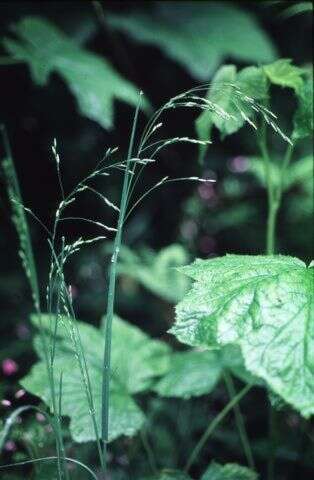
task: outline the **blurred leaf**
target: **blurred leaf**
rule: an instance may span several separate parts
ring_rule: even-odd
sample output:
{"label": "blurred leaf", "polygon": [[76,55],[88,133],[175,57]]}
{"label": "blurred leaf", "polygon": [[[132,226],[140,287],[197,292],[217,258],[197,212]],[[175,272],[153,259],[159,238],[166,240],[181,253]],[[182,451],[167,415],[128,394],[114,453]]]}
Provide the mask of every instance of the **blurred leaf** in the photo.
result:
{"label": "blurred leaf", "polygon": [[41,17],[26,17],[13,26],[12,30],[17,35],[18,40],[4,38],[2,42],[4,47],[13,57],[26,62],[30,66],[33,81],[41,86],[46,84],[51,73],[56,72],[62,77],[77,100],[81,114],[97,122],[104,128],[111,128],[113,124],[113,105],[115,98],[134,105],[138,102],[139,92],[134,85],[121,77],[106,60],[78,46],[57,27],[47,20]]}
{"label": "blurred leaf", "polygon": [[[255,112],[250,103],[245,100],[245,96],[249,97],[255,100],[262,100],[267,98],[268,90],[267,81],[262,69],[255,67],[248,67],[243,69],[237,73],[235,65],[224,65],[218,71],[214,77],[207,94],[207,99],[217,105],[230,115],[230,118],[222,116],[217,113],[208,110],[203,112],[196,120],[196,131],[200,140],[207,140],[211,139],[211,132],[213,125],[220,131],[223,138],[226,136],[236,132],[245,124],[246,120],[242,113],[248,118],[252,116]],[[200,146],[200,160],[202,161],[208,146]]]}
{"label": "blurred leaf", "polygon": [[309,75],[306,79],[304,83],[301,87],[298,93],[298,107],[295,114],[294,119],[294,125],[293,138],[301,139],[311,135],[313,135],[313,75]]}
{"label": "blurred leaf", "polygon": [[230,464],[220,465],[213,461],[204,474],[202,475],[201,480],[257,480],[258,476],[255,472],[245,467],[235,464]]}
{"label": "blurred leaf", "polygon": [[288,87],[294,89],[297,94],[302,87],[303,83],[302,75],[304,74],[304,70],[296,66],[291,64],[292,60],[290,59],[279,59],[273,63],[263,66],[264,71],[271,83],[278,85],[282,87]]}
{"label": "blurred leaf", "polygon": [[[309,12],[313,12],[313,3],[310,1],[305,1],[301,2],[299,1],[284,9],[281,15],[283,18],[287,18],[300,14]],[[286,2],[281,2],[284,3]]]}
{"label": "blurred leaf", "polygon": [[113,27],[126,33],[138,41],[155,45],[163,50],[166,55],[182,64],[193,76],[201,80],[208,80],[210,76],[226,57],[231,57],[244,62],[257,62],[264,63],[273,60],[276,55],[275,49],[268,36],[260,27],[252,15],[228,3],[215,2],[194,4],[190,2],[186,2],[178,7],[174,1],[166,4],[158,3],[152,13],[138,12],[122,15],[107,15],[107,22]]}
{"label": "blurred leaf", "polygon": [[[109,423],[109,436],[111,441],[121,435],[133,436],[141,427],[144,420],[143,414],[132,398],[131,394],[146,390],[154,377],[163,373],[167,366],[168,347],[161,342],[151,339],[139,329],[116,317],[113,323],[112,352],[112,370]],[[69,318],[61,317],[58,321],[54,374],[57,386],[62,372],[63,376],[62,407],[63,414],[71,418],[70,429],[73,439],[78,442],[85,442],[91,440],[96,440],[81,375],[69,331]],[[100,413],[104,339],[102,333],[94,327],[82,322],[77,322],[77,325],[86,359],[95,404],[96,418],[100,429]],[[41,360],[32,367],[31,371],[21,382],[25,389],[37,396],[50,406],[50,391],[43,351],[40,338],[36,335],[35,340],[36,350]],[[53,332],[50,327],[52,319],[49,315],[44,315],[41,320],[51,340]],[[32,322],[37,326],[39,320],[38,316],[32,316]]]}
{"label": "blurred leaf", "polygon": [[173,244],[163,249],[157,253],[148,249],[143,249],[137,254],[124,247],[120,259],[117,270],[118,274],[126,275],[132,278],[156,295],[171,303],[175,303],[182,299],[188,287],[189,283],[188,279],[175,269],[188,263],[189,259],[186,251],[178,244]]}
{"label": "blurred leaf", "polygon": [[[284,191],[292,188],[299,184],[303,184],[308,181],[309,177],[311,177],[313,170],[313,156],[309,155],[296,161],[291,164],[285,173],[283,180],[283,187]],[[259,157],[249,157],[249,169],[248,171],[254,175],[262,186],[266,187],[265,166],[263,160]],[[281,181],[281,173],[280,164],[272,162],[270,166],[271,174],[274,184],[279,185]]]}
{"label": "blurred leaf", "polygon": [[219,380],[222,373],[222,364],[220,356],[217,351],[189,351],[174,354],[171,358],[170,369],[162,379],[160,379],[154,389],[159,395],[167,397],[181,397],[187,399],[191,397],[203,395],[211,392],[214,388]]}
{"label": "blurred leaf", "polygon": [[272,390],[306,417],[314,413],[313,395],[314,391],[314,363],[312,353],[314,349],[313,325],[314,319],[314,266],[307,267],[301,260],[286,256],[229,255],[212,260],[198,260],[188,267],[182,267],[182,271],[195,280],[193,287],[177,307],[177,321],[170,331],[182,342],[190,345],[211,348],[216,345],[236,344],[240,346],[246,367],[251,373],[265,380]]}
{"label": "blurred leaf", "polygon": [[180,471],[174,470],[164,470],[164,471],[157,475],[150,477],[146,477],[139,480],[193,480],[185,473]]}

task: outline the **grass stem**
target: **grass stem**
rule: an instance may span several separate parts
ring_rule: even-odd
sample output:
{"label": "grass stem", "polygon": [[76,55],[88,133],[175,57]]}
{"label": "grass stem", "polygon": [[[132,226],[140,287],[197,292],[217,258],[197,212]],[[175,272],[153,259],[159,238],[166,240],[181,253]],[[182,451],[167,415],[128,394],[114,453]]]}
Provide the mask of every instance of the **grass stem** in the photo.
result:
{"label": "grass stem", "polygon": [[224,408],[213,420],[209,425],[196,445],[188,459],[184,471],[188,472],[196,460],[199,454],[203,448],[209,438],[213,432],[226,416],[234,407],[248,392],[251,388],[251,385],[246,385],[241,391],[234,396]]}
{"label": "grass stem", "polygon": [[114,311],[117,263],[122,240],[122,236],[126,210],[129,185],[132,180],[130,173],[130,161],[132,157],[136,129],[142,94],[140,93],[138,104],[135,111],[130,139],[126,165],[124,175],[117,231],[114,242],[114,247],[110,267],[108,294],[107,311],[103,327],[105,335],[105,343],[103,365],[102,392],[101,419],[102,417],[102,431],[103,449],[105,460],[107,456],[107,444],[109,440],[109,414],[110,380],[111,358],[111,348],[112,326]]}

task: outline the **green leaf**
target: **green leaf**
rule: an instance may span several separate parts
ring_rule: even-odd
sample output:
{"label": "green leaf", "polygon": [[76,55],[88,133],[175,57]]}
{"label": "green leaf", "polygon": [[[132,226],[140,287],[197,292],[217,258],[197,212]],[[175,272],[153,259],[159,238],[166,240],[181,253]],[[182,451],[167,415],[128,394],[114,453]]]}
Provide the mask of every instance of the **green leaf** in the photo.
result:
{"label": "green leaf", "polygon": [[[142,331],[115,316],[113,324],[112,347],[113,345],[109,422],[109,436],[111,441],[121,435],[133,436],[142,426],[144,419],[143,414],[133,399],[132,394],[144,391],[149,388],[155,377],[164,373],[168,367],[168,358],[169,348],[161,342],[151,339]],[[55,382],[59,384],[61,371],[63,375],[62,402],[62,413],[71,418],[70,429],[73,439],[78,442],[83,442],[95,439],[95,435],[80,371],[69,332],[69,318],[61,317],[58,321],[56,348],[56,356],[54,366]],[[102,370],[104,339],[101,331],[83,322],[77,322],[77,325],[86,359],[95,406],[97,423],[100,430],[100,417]],[[21,382],[25,389],[38,396],[50,406],[50,391],[43,351],[40,336],[35,336],[35,348],[41,360],[32,367],[31,371]],[[54,318],[44,314],[41,318],[43,326],[47,331],[48,337],[52,338]],[[32,322],[37,326],[40,318],[32,315]]]}
{"label": "green leaf", "polygon": [[264,380],[272,390],[307,418],[314,412],[314,266],[307,267],[301,260],[286,256],[262,256],[229,255],[212,260],[198,260],[188,267],[180,269],[193,279],[195,283],[182,302],[177,305],[177,320],[171,331],[181,341],[190,345],[211,348],[216,345],[236,344],[240,346],[247,370]]}
{"label": "green leaf", "polygon": [[298,2],[284,9],[281,15],[284,18],[288,18],[297,15],[310,12],[309,13],[313,12],[313,3],[310,1],[298,1]]}
{"label": "green leaf", "polygon": [[221,361],[221,357],[218,351],[189,351],[174,354],[171,358],[170,369],[162,379],[160,379],[154,389],[159,395],[167,397],[181,397],[187,399],[191,397],[203,395],[211,392],[214,388],[221,377],[223,366]]}
{"label": "green leaf", "polygon": [[236,464],[231,464],[233,463],[222,465],[215,463],[217,462],[212,462],[211,464],[204,474],[202,475],[201,480],[257,480],[258,477],[256,473],[249,469]]}
{"label": "green leaf", "polygon": [[[312,174],[313,170],[313,157],[311,154],[292,163],[289,168],[285,173],[283,179],[283,190],[286,191],[298,185],[302,185],[308,181]],[[262,186],[266,187],[265,165],[263,160],[259,157],[249,157],[249,172],[253,174]],[[271,174],[274,184],[278,186],[281,182],[281,174],[280,163],[279,162],[273,162],[270,166]]]}
{"label": "green leaf", "polygon": [[108,62],[99,56],[82,48],[77,45],[57,27],[47,20],[41,17],[25,17],[12,28],[19,40],[13,40],[5,37],[2,43],[5,49],[15,58],[24,61],[29,65],[34,82],[41,86],[47,84],[50,73],[55,72],[62,77],[75,97],[81,114],[97,122],[105,128],[111,128],[113,124],[113,105],[115,98],[134,105],[138,102],[139,93],[135,86],[120,76]]}
{"label": "green leaf", "polygon": [[210,76],[225,59],[230,57],[245,62],[259,62],[264,63],[273,60],[276,55],[275,49],[267,35],[260,27],[252,15],[232,5],[219,2],[201,3],[195,4],[191,3],[181,4],[179,15],[177,6],[170,3],[165,5],[158,3],[150,14],[142,11],[122,15],[108,14],[107,19],[110,26],[128,34],[137,41],[154,45],[161,49],[165,54],[185,67],[191,75],[201,80],[208,80]]}
{"label": "green leaf", "polygon": [[288,87],[294,89],[297,94],[302,87],[303,83],[302,75],[304,74],[304,70],[296,66],[291,64],[292,60],[290,59],[279,59],[273,63],[263,66],[264,71],[271,83],[278,85],[282,87]]}
{"label": "green leaf", "polygon": [[140,480],[191,480],[191,477],[190,477],[185,473],[181,471],[175,470],[164,470],[164,471],[157,475],[150,477],[146,477]]}
{"label": "green leaf", "polygon": [[154,294],[162,298],[171,303],[175,303],[182,299],[187,290],[189,283],[188,279],[176,270],[177,267],[187,264],[189,259],[187,253],[181,245],[173,244],[163,249],[157,253],[151,250],[147,249],[140,251],[138,255],[130,250],[123,249],[123,254],[120,258],[117,270],[118,274],[128,276],[132,278]]}
{"label": "green leaf", "polygon": [[[207,94],[206,98],[221,108],[231,116],[231,118],[225,118],[215,112],[205,111],[199,115],[196,121],[196,131],[200,140],[210,140],[213,125],[221,132],[222,137],[235,133],[244,125],[246,120],[241,113],[241,110],[249,119],[255,112],[250,103],[247,103],[244,98],[246,96],[259,101],[267,98],[268,92],[268,87],[266,78],[262,69],[255,67],[247,67],[237,73],[235,65],[224,65],[218,71],[213,79]],[[208,147],[206,146],[200,146],[200,160],[202,160]]]}
{"label": "green leaf", "polygon": [[294,119],[294,126],[293,137],[297,139],[301,139],[313,135],[313,75],[309,75],[300,89],[298,93],[298,107],[295,114]]}

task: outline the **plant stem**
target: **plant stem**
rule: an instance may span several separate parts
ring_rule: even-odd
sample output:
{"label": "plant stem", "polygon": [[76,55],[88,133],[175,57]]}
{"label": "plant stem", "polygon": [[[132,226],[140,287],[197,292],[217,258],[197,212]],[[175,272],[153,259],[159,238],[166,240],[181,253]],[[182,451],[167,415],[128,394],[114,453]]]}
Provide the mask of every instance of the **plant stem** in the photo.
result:
{"label": "plant stem", "polygon": [[[245,426],[244,419],[240,408],[238,404],[235,404],[233,408],[236,422],[240,438],[242,443],[248,466],[253,470],[255,470],[255,465],[253,456]],[[236,392],[233,381],[231,375],[227,372],[225,372],[224,377],[225,382],[226,386],[230,399],[234,398],[236,396]]]}
{"label": "plant stem", "polygon": [[16,226],[21,245],[21,250],[24,251],[25,259],[23,263],[26,274],[30,284],[35,311],[39,317],[40,336],[43,348],[48,377],[52,411],[53,415],[52,419],[54,426],[56,441],[58,476],[59,480],[63,479],[68,480],[69,476],[65,462],[65,452],[62,434],[61,420],[57,412],[57,399],[55,389],[55,382],[53,374],[53,364],[51,364],[49,357],[49,348],[46,341],[46,336],[41,321],[41,311],[39,285],[37,271],[29,229],[23,206],[22,196],[20,190],[18,180],[13,161],[13,157],[7,132],[4,125],[0,125],[0,132],[2,139],[8,164],[4,164],[4,169],[7,182],[7,187],[10,199],[13,204],[13,210],[16,206],[14,200],[19,201],[18,213],[18,217],[16,221]]}
{"label": "plant stem", "polygon": [[153,475],[157,475],[157,467],[153,451],[150,444],[148,439],[146,430],[142,429],[140,432],[140,434],[143,446],[147,455],[148,461]]}
{"label": "plant stem", "polygon": [[[271,170],[271,162],[267,146],[266,123],[263,122],[260,135],[258,141],[261,153],[264,161],[268,203],[268,209],[266,235],[266,255],[273,255],[275,252],[276,227],[279,208],[280,210],[282,196],[284,191],[284,176],[291,160],[294,147],[294,145],[288,144],[286,151],[280,170],[279,184],[275,184],[274,181]],[[268,480],[274,480],[275,461],[277,442],[278,444],[276,426],[276,413],[270,403],[268,418],[269,425],[268,430],[269,431],[268,435],[270,444],[270,453],[268,457],[267,470],[267,474]]]}
{"label": "plant stem", "polygon": [[269,433],[269,450],[267,466],[267,480],[274,480],[275,460],[277,444],[277,440],[276,417],[276,413],[272,406],[270,402],[269,403],[268,429]]}
{"label": "plant stem", "polygon": [[273,255],[275,251],[275,237],[276,225],[277,217],[279,206],[279,202],[271,202],[268,209],[267,223],[266,244],[266,253],[269,255]]}
{"label": "plant stem", "polygon": [[124,175],[117,231],[114,242],[114,248],[110,266],[107,311],[103,327],[105,332],[105,342],[103,366],[102,391],[102,403],[101,407],[102,419],[102,435],[104,456],[106,459],[107,445],[109,438],[109,399],[110,377],[111,355],[112,321],[113,321],[115,294],[117,262],[121,245],[123,229],[127,203],[127,194],[130,180],[129,168],[133,150],[134,140],[136,130],[138,115],[140,107],[142,93],[140,93],[139,101],[135,111],[126,164]]}
{"label": "plant stem", "polygon": [[251,388],[251,385],[246,385],[239,393],[234,396],[224,408],[213,420],[209,425],[197,444],[193,450],[187,462],[184,471],[188,472],[202,449],[210,436],[216,428],[222,421],[233,407],[246,395]]}

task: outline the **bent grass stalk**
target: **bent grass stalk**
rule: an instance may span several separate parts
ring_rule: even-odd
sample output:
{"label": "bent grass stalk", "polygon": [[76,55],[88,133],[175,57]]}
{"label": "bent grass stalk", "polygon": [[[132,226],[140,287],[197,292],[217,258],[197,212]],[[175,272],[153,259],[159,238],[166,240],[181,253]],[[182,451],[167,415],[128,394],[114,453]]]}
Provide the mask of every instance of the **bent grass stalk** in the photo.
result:
{"label": "bent grass stalk", "polygon": [[188,472],[196,460],[200,452],[213,432],[216,428],[223,420],[226,416],[238,403],[248,392],[251,388],[251,385],[246,385],[239,393],[234,396],[219,414],[215,417],[206,430],[196,445],[188,459],[188,460],[184,469],[186,473]]}
{"label": "bent grass stalk", "polygon": [[127,195],[130,179],[129,171],[133,148],[138,117],[141,101],[142,92],[140,92],[138,104],[134,116],[124,176],[123,183],[119,216],[118,221],[117,232],[115,237],[113,254],[111,260],[109,279],[107,312],[105,319],[105,325],[103,325],[105,334],[105,342],[103,366],[102,401],[101,415],[102,421],[102,434],[104,457],[107,458],[107,444],[109,440],[109,404],[110,396],[109,392],[110,386],[111,347],[112,327],[114,308],[116,280],[116,274],[117,264],[122,238],[122,233],[126,210],[127,202]]}

